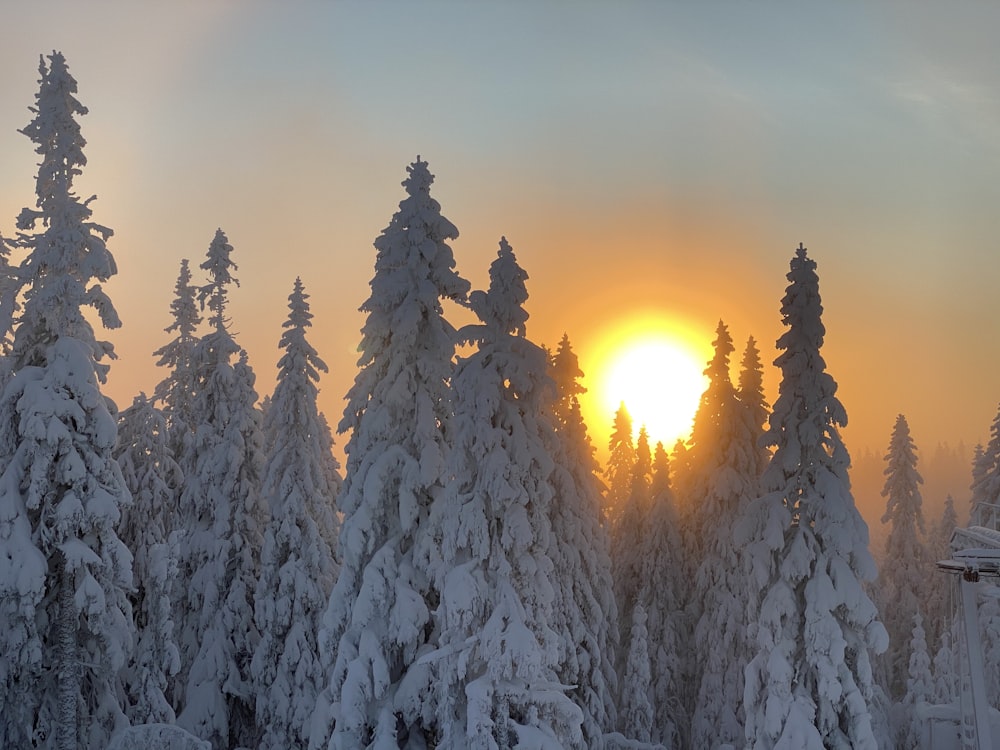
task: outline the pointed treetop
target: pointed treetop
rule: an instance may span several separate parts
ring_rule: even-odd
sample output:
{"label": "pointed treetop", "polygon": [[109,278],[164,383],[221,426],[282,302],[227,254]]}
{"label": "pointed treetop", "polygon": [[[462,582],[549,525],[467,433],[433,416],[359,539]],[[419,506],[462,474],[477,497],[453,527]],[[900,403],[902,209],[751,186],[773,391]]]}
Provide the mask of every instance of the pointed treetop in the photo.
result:
{"label": "pointed treetop", "polygon": [[189,259],[181,259],[179,272],[175,287],[175,297],[169,306],[174,316],[174,321],[164,330],[168,333],[176,331],[181,337],[186,338],[192,337],[202,319],[198,312],[195,296],[195,289],[191,286],[192,276],[189,265]]}
{"label": "pointed treetop", "polygon": [[74,176],[80,174],[80,167],[85,166],[87,161],[82,149],[86,144],[74,116],[87,114],[89,110],[76,99],[77,82],[69,72],[64,56],[55,50],[49,57],[50,64],[46,66],[44,55],[39,57],[40,88],[36,96],[37,105],[28,109],[36,115],[31,122],[19,131],[36,143],[36,152],[44,157],[37,176],[37,204],[41,209],[45,201],[60,194],[64,195],[70,192]]}
{"label": "pointed treetop", "polygon": [[407,167],[408,177],[401,183],[409,195],[415,196],[419,193],[429,194],[431,185],[434,181],[434,175],[429,172],[427,161],[422,161],[418,154],[416,161]]}
{"label": "pointed treetop", "polygon": [[722,382],[730,379],[729,368],[729,357],[735,350],[732,338],[725,323],[720,319],[716,331],[716,338],[712,343],[714,350],[713,358],[709,362],[703,373],[713,382]]}
{"label": "pointed treetop", "polygon": [[568,336],[565,332],[552,359],[552,375],[556,382],[561,397],[571,397],[586,393],[587,389],[579,383],[579,379],[583,377],[584,373],[579,365],[579,360],[571,345]]}
{"label": "pointed treetop", "polygon": [[512,249],[504,237],[501,237],[497,259],[489,266],[490,284],[488,292],[476,291],[469,295],[469,304],[486,326],[503,335],[525,336],[526,330],[525,323],[529,316],[522,306],[528,297],[525,282],[529,276],[518,264]]}
{"label": "pointed treetop", "polygon": [[306,329],[311,326],[312,315],[308,301],[310,295],[306,294],[300,278],[296,278],[292,292],[289,296],[289,317],[283,325],[284,330],[278,346],[285,352],[279,361],[279,381],[284,380],[286,376],[295,373],[304,373],[311,381],[318,381],[320,372],[328,372],[327,366],[319,356],[317,352],[307,340],[305,335]]}
{"label": "pointed treetop", "polygon": [[632,420],[624,401],[622,401],[615,415],[613,429],[612,433],[609,440],[609,449],[613,451],[618,446],[626,445],[632,448]]}
{"label": "pointed treetop", "polygon": [[211,313],[208,323],[217,330],[225,329],[225,312],[227,297],[227,287],[231,284],[239,285],[239,281],[231,273],[239,268],[231,259],[232,248],[223,230],[218,228],[207,252],[207,258],[199,267],[208,273],[210,281],[199,289],[198,296],[202,309],[207,305]]}

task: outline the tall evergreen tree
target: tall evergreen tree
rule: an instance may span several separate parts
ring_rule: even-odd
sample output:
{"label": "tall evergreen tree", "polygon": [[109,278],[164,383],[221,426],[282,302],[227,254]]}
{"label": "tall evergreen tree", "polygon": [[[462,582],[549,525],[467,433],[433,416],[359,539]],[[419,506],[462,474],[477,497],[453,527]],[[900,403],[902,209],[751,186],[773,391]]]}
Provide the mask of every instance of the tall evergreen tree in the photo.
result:
{"label": "tall evergreen tree", "polygon": [[432,646],[430,612],[438,603],[428,572],[414,565],[413,547],[432,500],[443,488],[451,408],[448,386],[453,370],[455,331],[442,315],[441,299],[463,299],[470,285],[454,271],[454,257],[446,241],[458,237],[458,229],[440,213],[440,204],[429,195],[433,177],[420,158],[407,169],[406,195],[389,225],[375,241],[377,253],[371,295],[360,309],[368,315],[362,331],[360,371],[348,395],[348,405],[338,430],[352,433],[345,448],[348,457],[340,507],[345,516],[340,537],[342,566],[324,618],[325,641],[338,649],[332,676],[319,704],[311,746],[332,733],[330,749],[416,747],[433,728],[432,707],[422,703],[408,685],[423,686],[429,675],[428,667],[417,660]]}
{"label": "tall evergreen tree", "polygon": [[646,612],[642,604],[637,602],[633,610],[625,663],[622,700],[622,732],[627,738],[643,743],[649,743],[652,739],[654,716],[650,697],[652,677],[650,660],[648,651],[649,643]]}
{"label": "tall evergreen tree", "polygon": [[187,259],[182,259],[175,289],[175,296],[170,306],[174,321],[164,331],[175,334],[173,339],[155,351],[158,366],[170,368],[168,374],[155,388],[154,399],[160,403],[167,418],[171,449],[179,460],[190,454],[190,443],[198,421],[193,401],[197,390],[197,376],[193,355],[198,340],[197,329],[202,320],[197,303],[197,289],[191,284],[192,276]]}
{"label": "tall evergreen tree", "polygon": [[133,498],[132,506],[124,511],[119,535],[134,554],[134,587],[130,594],[135,625],[135,647],[125,673],[129,718],[134,723],[174,723],[175,714],[170,702],[172,678],[179,670],[179,654],[175,636],[171,587],[176,577],[178,552],[172,532],[176,523],[176,502],[183,475],[170,450],[167,423],[164,416],[143,393],[119,417],[119,438],[115,453],[126,484]]}
{"label": "tall evergreen tree", "polygon": [[612,432],[609,441],[609,457],[605,472],[607,488],[605,499],[605,515],[614,528],[632,489],[633,468],[636,459],[632,428],[632,420],[623,401],[615,414]]}
{"label": "tall evergreen tree", "polygon": [[[611,553],[615,586],[615,598],[619,605],[619,628],[621,633],[631,633],[631,612],[637,601],[642,582],[641,573],[643,562],[641,547],[637,542],[642,539],[647,516],[651,503],[650,487],[652,464],[647,431],[643,425],[639,432],[632,465],[631,488],[620,510],[612,531],[612,542]],[[625,654],[622,654],[623,667]]]}
{"label": "tall evergreen tree", "polygon": [[826,370],[820,351],[825,333],[815,264],[801,244],[791,262],[782,310],[786,330],[777,342],[782,377],[765,441],[776,449],[762,479],[764,495],[755,501],[736,541],[748,549],[752,589],[760,593],[750,614],[755,643],[746,672],[745,703],[747,745],[755,750],[790,747],[812,750],[827,747],[877,748],[877,742],[868,705],[874,690],[870,654],[884,651],[888,638],[863,585],[876,577],[876,568],[867,546],[869,533],[854,504],[848,478],[849,456],[837,428],[846,424],[847,414],[836,396],[836,383]]}
{"label": "tall evergreen tree", "polygon": [[658,443],[654,452],[650,503],[636,544],[641,562],[637,577],[641,583],[636,598],[646,614],[647,647],[651,670],[649,697],[653,714],[651,739],[668,747],[689,747],[689,720],[682,704],[684,679],[682,653],[689,645],[690,622],[684,611],[682,599],[684,567],[679,522],[674,495],[670,483],[670,469],[663,445]]}
{"label": "tall evergreen tree", "polygon": [[[949,586],[942,585],[939,580],[936,585],[930,586],[925,608],[927,641],[931,653],[936,653],[944,633],[949,627],[954,614],[954,604],[951,599]],[[933,525],[927,543],[931,565],[951,557],[950,542],[953,533],[958,525],[953,497],[949,494],[946,498],[941,518]]]}
{"label": "tall evergreen tree", "polygon": [[699,480],[693,495],[696,518],[695,528],[701,552],[694,579],[694,591],[700,595],[690,598],[691,617],[696,623],[693,648],[695,697],[692,724],[692,746],[709,748],[724,744],[738,745],[744,736],[743,705],[744,670],[747,663],[746,614],[749,607],[747,579],[741,565],[740,548],[734,540],[736,524],[759,493],[758,468],[760,454],[757,447],[760,413],[740,402],[730,380],[727,355],[734,350],[726,326],[720,322],[715,343],[716,354],[706,371],[710,382],[702,403],[704,421],[695,435],[703,442],[695,443]]}
{"label": "tall evergreen tree", "polygon": [[553,627],[560,636],[559,681],[572,687],[570,697],[583,711],[583,744],[590,750],[599,750],[604,747],[604,734],[617,725],[617,677],[614,665],[618,643],[617,608],[613,590],[609,534],[602,520],[602,484],[597,476],[598,466],[580,407],[578,395],[586,391],[578,381],[583,375],[568,338],[565,334],[549,364],[556,387],[556,399],[552,407],[555,429],[550,453],[555,463],[551,477],[553,492],[551,516],[555,594]]}
{"label": "tall evergreen tree", "polygon": [[335,573],[334,555],[322,528],[323,519],[334,510],[335,488],[331,487],[323,454],[325,424],[320,421],[317,403],[319,373],[328,369],[305,336],[313,318],[301,280],[297,278],[289,302],[290,313],[278,346],[284,351],[278,363],[278,381],[267,413],[265,431],[270,437],[264,472],[262,494],[270,509],[270,521],[265,531],[261,561],[261,573],[254,602],[256,627],[262,638],[251,660],[258,725],[263,729],[259,750],[281,750],[308,745],[313,707],[325,677],[317,641],[321,618],[332,590]]}
{"label": "tall evergreen tree", "polygon": [[899,700],[906,689],[907,672],[910,659],[909,642],[914,620],[929,593],[925,584],[929,574],[927,552],[922,540],[924,525],[920,487],[923,480],[917,469],[916,449],[905,417],[901,413],[896,419],[886,457],[885,482],[881,495],[887,499],[886,510],[882,518],[882,523],[889,523],[891,528],[886,542],[885,559],[890,562],[884,572],[881,590],[883,619],[889,635],[889,648],[886,655],[889,679],[889,695],[894,700]]}
{"label": "tall evergreen tree", "polygon": [[178,721],[182,727],[216,747],[255,746],[258,738],[249,662],[260,638],[253,621],[254,598],[267,511],[261,496],[261,433],[254,376],[245,355],[228,329],[227,304],[236,264],[231,259],[232,247],[222,230],[217,230],[202,266],[210,281],[199,289],[199,298],[209,311],[209,331],[199,339],[193,354],[197,375],[195,412],[199,417],[186,466],[192,467],[181,496],[182,511],[193,519],[182,542],[179,582],[183,589],[186,612],[180,635],[182,685],[186,686]]}
{"label": "tall evergreen tree", "polygon": [[[990,430],[991,437],[986,446],[977,445],[974,454],[972,470],[972,477],[970,503],[970,513],[974,513],[978,503],[995,504],[1000,504],[1000,407],[998,411],[991,425]],[[974,523],[976,518],[972,518],[969,523]]]}
{"label": "tall evergreen tree", "polygon": [[761,443],[760,438],[763,434],[769,414],[769,406],[765,398],[763,386],[763,370],[759,352],[754,336],[749,336],[741,362],[737,391],[737,396],[740,402],[749,413],[749,421],[758,437],[755,441],[757,461],[756,475],[762,474],[768,463],[770,456],[769,452]]}
{"label": "tall evergreen tree", "polygon": [[132,558],[115,529],[130,498],[113,452],[117,434],[114,404],[100,393],[114,347],[97,339],[84,309],[90,307],[105,329],[120,326],[113,304],[99,285],[117,272],[106,242],[112,231],[91,221],[91,199],[82,202],[74,192],[74,181],[86,163],[84,141],[76,117],[88,112],[76,98],[77,85],[61,53],[55,52],[40,61],[40,86],[31,122],[21,131],[33,141],[41,158],[36,183],[36,209],[24,208],[18,219],[18,246],[28,251],[16,274],[25,291],[23,306],[16,320],[10,356],[11,371],[0,400],[0,422],[4,427],[0,447],[0,707],[0,746],[58,748],[105,747],[113,730],[126,721],[116,693],[119,673],[131,644],[131,614],[127,594],[132,581]]}
{"label": "tall evergreen tree", "polygon": [[438,747],[451,750],[524,746],[561,748],[582,747],[581,712],[564,693],[557,676],[560,645],[553,629],[555,590],[550,521],[553,463],[547,450],[553,426],[544,412],[554,399],[554,385],[547,375],[546,353],[525,338],[526,276],[505,239],[501,240],[497,259],[491,264],[489,291],[473,291],[468,301],[483,324],[465,327],[460,338],[478,347],[474,354],[459,360],[454,376],[454,450],[448,463],[451,482],[431,508],[429,530],[421,554],[427,556],[441,600],[435,616],[441,656],[435,660],[435,696],[438,719]]}
{"label": "tall evergreen tree", "polygon": [[918,612],[913,616],[910,642],[908,647],[909,657],[905,692],[897,708],[895,725],[896,747],[900,750],[920,750],[922,746],[922,724],[920,718],[919,708],[932,701],[934,689],[930,660],[921,616]]}

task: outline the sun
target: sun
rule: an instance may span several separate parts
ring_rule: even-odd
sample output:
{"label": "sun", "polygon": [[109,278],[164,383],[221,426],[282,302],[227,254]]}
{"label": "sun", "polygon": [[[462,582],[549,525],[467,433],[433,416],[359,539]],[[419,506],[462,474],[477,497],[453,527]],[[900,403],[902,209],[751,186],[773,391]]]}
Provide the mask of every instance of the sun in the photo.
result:
{"label": "sun", "polygon": [[669,450],[676,440],[688,438],[701,396],[708,384],[703,372],[710,354],[705,352],[705,344],[698,341],[678,324],[667,320],[647,318],[627,323],[606,335],[596,365],[593,390],[594,404],[609,425],[620,404],[624,401],[637,433],[640,426],[646,427],[652,444],[661,441]]}

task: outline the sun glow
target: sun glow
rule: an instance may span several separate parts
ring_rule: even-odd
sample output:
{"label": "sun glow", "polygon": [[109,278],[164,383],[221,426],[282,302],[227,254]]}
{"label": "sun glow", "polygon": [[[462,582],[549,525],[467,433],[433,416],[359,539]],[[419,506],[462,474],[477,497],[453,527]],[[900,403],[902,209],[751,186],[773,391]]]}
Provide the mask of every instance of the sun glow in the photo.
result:
{"label": "sun glow", "polygon": [[602,343],[596,362],[592,407],[600,410],[603,419],[609,426],[620,404],[624,402],[632,420],[635,433],[644,424],[647,429],[651,443],[662,441],[668,450],[678,438],[687,439],[701,395],[708,384],[703,372],[711,352],[710,344],[698,340],[675,323],[656,318],[630,322],[609,333]]}

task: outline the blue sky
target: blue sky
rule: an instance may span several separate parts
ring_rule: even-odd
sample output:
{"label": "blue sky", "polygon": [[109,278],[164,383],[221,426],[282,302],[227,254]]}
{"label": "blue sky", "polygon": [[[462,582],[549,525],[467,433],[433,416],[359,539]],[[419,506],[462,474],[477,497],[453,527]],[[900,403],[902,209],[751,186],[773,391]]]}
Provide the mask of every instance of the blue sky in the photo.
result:
{"label": "blue sky", "polygon": [[[18,130],[30,118],[40,52],[64,51],[91,114],[82,120],[90,163],[78,183],[80,194],[98,193],[94,218],[117,231],[111,245],[121,273],[109,286],[126,327],[113,335],[121,361],[114,366],[109,390],[122,406],[161,378],[150,352],[165,341],[169,301],[181,257],[200,263],[217,226],[234,243],[242,287],[232,295],[233,328],[250,352],[262,394],[270,390],[287,296],[296,275],[303,276],[316,316],[313,340],[333,370],[323,383],[323,406],[335,419],[354,373],[354,353],[374,257],[371,243],[397,208],[406,165],[420,153],[437,176],[434,193],[463,235],[453,244],[461,273],[481,285],[501,234],[506,235],[530,275],[529,336],[552,345],[567,331],[590,371],[596,331],[614,330],[639,310],[653,309],[688,326],[707,343],[721,317],[740,346],[752,333],[771,362],[788,262],[800,240],[818,262],[828,335],[824,353],[850,417],[848,447],[884,450],[897,412],[906,414],[918,446],[985,440],[1000,397],[995,295],[1000,269],[996,206],[1000,204],[1000,62],[992,35],[1000,25],[1000,9],[988,3],[570,2],[269,2],[208,0],[150,4],[108,0],[84,3],[40,1],[6,6],[7,36],[0,52],[0,232],[12,235],[15,215],[33,200],[34,153]],[[590,427],[602,443],[611,418]]]}

